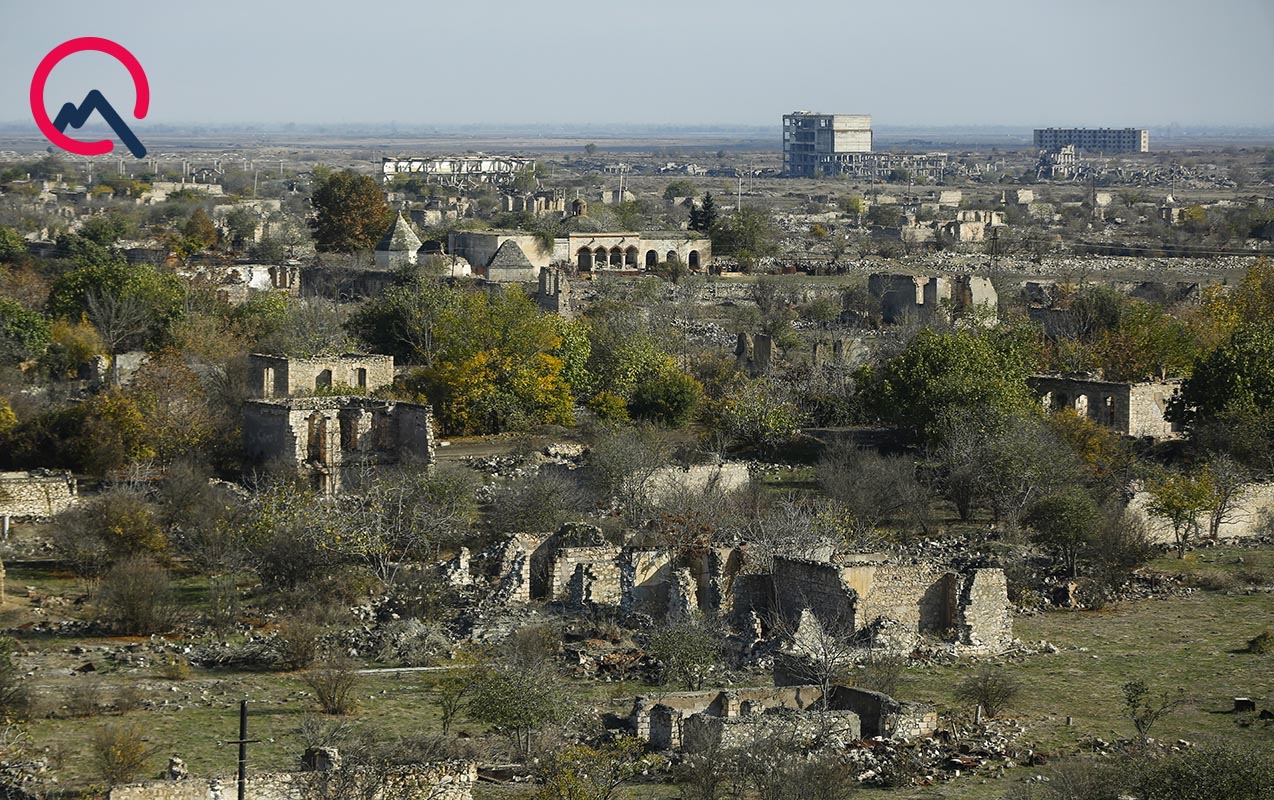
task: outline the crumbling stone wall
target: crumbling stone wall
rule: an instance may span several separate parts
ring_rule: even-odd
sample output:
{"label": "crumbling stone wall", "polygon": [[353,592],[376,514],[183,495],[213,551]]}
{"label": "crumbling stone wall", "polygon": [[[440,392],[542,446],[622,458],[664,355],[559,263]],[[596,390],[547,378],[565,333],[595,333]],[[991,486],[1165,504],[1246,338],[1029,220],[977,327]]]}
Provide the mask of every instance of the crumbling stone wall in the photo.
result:
{"label": "crumbling stone wall", "polygon": [[959,604],[956,617],[956,624],[963,644],[993,652],[1002,649],[1012,640],[1012,624],[1010,608],[1007,598],[1007,580],[1003,570],[982,568],[962,577]]}
{"label": "crumbling stone wall", "polygon": [[675,497],[682,492],[696,495],[712,492],[729,493],[745,487],[750,480],[749,468],[745,462],[728,461],[716,464],[697,464],[686,467],[674,466],[663,467],[653,473],[646,483],[646,491],[649,501],[656,504]]}
{"label": "crumbling stone wall", "polygon": [[245,454],[250,462],[258,464],[283,463],[312,479],[318,489],[329,494],[341,491],[349,482],[357,480],[360,466],[393,463],[410,463],[428,466],[434,463],[434,442],[431,407],[419,404],[383,401],[359,396],[337,396],[248,401],[244,407],[243,438]]}
{"label": "crumbling stone wall", "polygon": [[[1257,482],[1246,485],[1219,527],[1218,538],[1261,536],[1274,532],[1274,482]],[[1146,509],[1151,499],[1148,492],[1136,491],[1127,506],[1129,512],[1144,521],[1154,541],[1167,544],[1175,541],[1171,525],[1162,519],[1149,515]],[[1205,512],[1199,515],[1200,535],[1206,535],[1210,527],[1211,515]]]}
{"label": "crumbling stone wall", "polygon": [[349,353],[331,357],[300,358],[255,354],[249,355],[249,387],[253,397],[260,398],[283,397],[312,394],[316,391],[332,387],[346,386],[369,392],[392,384],[394,376],[394,361],[391,355]]}
{"label": "crumbling stone wall", "polygon": [[27,472],[0,472],[0,516],[21,519],[42,519],[51,517],[71,507],[78,498],[76,481],[69,471],[49,470],[34,470]]}
{"label": "crumbling stone wall", "polygon": [[[771,611],[780,617],[789,631],[796,631],[803,614],[809,611],[826,631],[853,632],[867,628],[878,644],[908,650],[919,634],[934,634],[951,638],[953,643],[986,651],[1000,650],[1012,638],[1004,571],[992,568],[974,570],[962,575],[932,562],[890,563],[882,554],[859,554],[846,563],[775,557],[772,587],[774,606]],[[734,617],[736,624],[765,585],[735,581]]]}
{"label": "crumbling stone wall", "polygon": [[728,719],[762,713],[768,710],[780,708],[802,711],[811,708],[822,700],[822,690],[817,686],[799,685],[798,686],[718,689],[637,696],[624,726],[633,735],[647,739],[655,749],[675,749],[680,748],[684,731],[683,722],[694,714]]}
{"label": "crumbling stone wall", "polygon": [[681,749],[688,753],[714,751],[720,748],[745,748],[767,733],[782,733],[787,740],[796,743],[808,743],[827,736],[836,737],[846,742],[858,740],[862,736],[860,719],[853,711],[835,710],[811,714],[779,710],[773,710],[766,713],[756,713],[745,716],[725,718],[701,714],[692,715],[682,720]]}
{"label": "crumbling stone wall", "polygon": [[901,702],[885,694],[857,688],[839,685],[834,688],[832,706],[852,711],[860,717],[862,734],[867,737],[908,738],[930,735],[937,730],[938,718],[936,709],[928,704]]}
{"label": "crumbling stone wall", "polygon": [[[385,774],[369,775],[366,783],[355,790],[357,795],[372,800],[472,800],[473,787],[477,782],[477,767],[474,762],[458,761],[439,761],[399,767]],[[109,800],[220,800],[233,796],[236,790],[236,782],[233,778],[193,779],[152,781],[119,785],[111,788],[108,795]],[[324,771],[293,773],[266,773],[248,776],[245,794],[254,800],[300,800],[323,793],[322,788],[313,785],[327,779]],[[356,776],[352,782],[358,787],[360,782]]]}
{"label": "crumbling stone wall", "polygon": [[552,601],[562,601],[574,607],[593,603],[604,604],[618,604],[620,600],[620,568],[618,562],[619,548],[611,544],[587,547],[570,547],[558,549],[553,555],[548,574],[545,599]]}

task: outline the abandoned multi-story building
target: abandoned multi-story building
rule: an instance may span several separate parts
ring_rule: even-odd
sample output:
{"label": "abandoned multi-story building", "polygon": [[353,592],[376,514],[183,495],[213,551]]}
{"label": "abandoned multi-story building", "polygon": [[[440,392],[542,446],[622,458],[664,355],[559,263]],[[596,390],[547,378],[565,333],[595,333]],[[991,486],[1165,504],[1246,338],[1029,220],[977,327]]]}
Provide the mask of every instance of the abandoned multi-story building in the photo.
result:
{"label": "abandoned multi-story building", "polygon": [[367,469],[388,464],[414,464],[429,468],[434,462],[434,439],[431,406],[381,400],[358,396],[333,396],[329,397],[296,397],[249,401],[244,405],[243,440],[245,455],[251,464],[294,470],[311,481],[315,489],[325,494],[338,493],[357,484]]}
{"label": "abandoned multi-story building", "polygon": [[1036,148],[1047,150],[1057,150],[1070,144],[1082,151],[1120,152],[1149,152],[1149,135],[1147,129],[1124,128],[1120,129],[1108,128],[1046,128],[1034,130],[1034,143]]}
{"label": "abandoned multi-story building", "polygon": [[783,116],[783,173],[790,177],[815,177],[842,173],[844,163],[851,154],[871,153],[872,147],[871,115],[822,114],[815,112],[798,111]]}
{"label": "abandoned multi-story building", "polygon": [[339,355],[307,358],[254,354],[249,355],[249,389],[253,398],[287,397],[320,393],[332,394],[340,391],[343,387],[363,393],[369,393],[394,383],[394,361],[391,355],[348,353]]}
{"label": "abandoned multi-story building", "polygon": [[998,305],[998,295],[989,279],[975,276],[938,277],[875,273],[868,277],[868,290],[871,295],[880,299],[882,319],[888,323],[896,323],[908,318],[923,320],[930,319],[939,314],[983,314],[994,320]]}
{"label": "abandoned multi-story building", "polygon": [[1047,410],[1072,409],[1079,415],[1127,436],[1161,439],[1174,438],[1180,435],[1179,425],[1164,418],[1170,403],[1181,390],[1181,380],[1167,380],[1130,383],[1107,381],[1087,376],[1038,375],[1028,378],[1028,383]]}
{"label": "abandoned multi-story building", "polygon": [[418,157],[382,158],[382,179],[387,183],[397,175],[408,174],[426,176],[431,182],[455,186],[488,183],[502,184],[512,181],[518,174],[535,166],[534,159],[503,155],[472,154],[430,158]]}

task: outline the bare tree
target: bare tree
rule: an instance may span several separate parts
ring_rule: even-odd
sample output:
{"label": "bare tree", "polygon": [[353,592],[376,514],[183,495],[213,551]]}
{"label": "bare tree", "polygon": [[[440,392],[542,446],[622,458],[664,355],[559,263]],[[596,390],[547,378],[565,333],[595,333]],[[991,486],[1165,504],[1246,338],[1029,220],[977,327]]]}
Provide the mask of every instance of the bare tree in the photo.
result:
{"label": "bare tree", "polygon": [[90,290],[85,297],[88,316],[108,350],[111,361],[111,383],[116,386],[120,385],[118,354],[147,331],[150,321],[150,311],[140,299],[130,294],[113,294]]}
{"label": "bare tree", "polygon": [[1213,541],[1217,539],[1221,525],[1235,522],[1237,518],[1237,507],[1247,492],[1251,475],[1242,464],[1228,454],[1221,454],[1212,459],[1208,465],[1212,489],[1208,535]]}

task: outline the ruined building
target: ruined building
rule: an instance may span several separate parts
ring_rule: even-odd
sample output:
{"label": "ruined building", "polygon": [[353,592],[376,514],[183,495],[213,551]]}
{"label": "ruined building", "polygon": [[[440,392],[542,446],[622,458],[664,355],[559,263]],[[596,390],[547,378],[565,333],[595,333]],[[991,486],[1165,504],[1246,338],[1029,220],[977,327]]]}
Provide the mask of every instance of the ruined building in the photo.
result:
{"label": "ruined building", "polygon": [[562,269],[556,268],[545,268],[540,270],[538,288],[536,297],[537,303],[541,309],[560,316],[568,320],[574,317],[574,307],[572,290],[569,282]]}
{"label": "ruined building", "polygon": [[340,355],[305,358],[256,354],[249,355],[249,387],[253,398],[285,397],[330,392],[345,387],[369,393],[392,384],[394,376],[393,356],[376,354],[349,353]]}
{"label": "ruined building", "polygon": [[880,299],[882,318],[886,323],[896,323],[908,318],[924,321],[940,314],[966,315],[978,312],[987,313],[993,320],[998,308],[998,296],[990,279],[974,276],[938,277],[875,273],[868,277],[868,290],[871,295]]}
{"label": "ruined building", "polygon": [[772,575],[750,576],[750,581],[735,581],[733,612],[737,620],[748,614],[777,621],[797,637],[812,617],[822,629],[840,634],[872,634],[875,646],[898,652],[910,652],[924,635],[947,643],[959,652],[998,652],[1013,638],[1005,575],[999,568],[982,568],[960,571],[929,561],[898,562],[880,554],[851,554],[824,560],[775,557]]}
{"label": "ruined building", "polygon": [[1149,152],[1149,135],[1146,129],[1125,128],[1121,129],[1103,128],[1048,128],[1034,130],[1034,144],[1037,149],[1057,150],[1070,144],[1081,150],[1112,153],[1117,152]]}
{"label": "ruined building", "polygon": [[315,488],[325,494],[334,494],[356,485],[364,470],[380,465],[406,463],[428,467],[434,463],[434,442],[431,406],[409,403],[385,401],[359,396],[333,396],[329,397],[299,397],[249,401],[244,405],[243,440],[245,455],[251,463],[262,466],[279,466],[296,471],[310,480]]}
{"label": "ruined building", "polygon": [[747,744],[755,740],[753,733],[774,718],[786,718],[789,732],[799,739],[814,738],[832,733],[849,742],[863,737],[906,738],[930,735],[938,728],[937,710],[925,704],[899,702],[886,695],[852,687],[835,685],[825,703],[822,688],[810,684],[771,687],[716,689],[637,696],[627,717],[610,716],[604,720],[605,727],[647,740],[653,749],[699,752]]}
{"label": "ruined building", "polygon": [[871,115],[822,114],[814,112],[798,111],[783,116],[783,174],[792,177],[815,177],[840,173],[848,154],[870,153],[872,149]]}
{"label": "ruined building", "polygon": [[1071,377],[1059,375],[1037,375],[1028,378],[1028,384],[1047,410],[1054,411],[1069,407],[1079,415],[1127,436],[1165,439],[1179,436],[1180,426],[1164,418],[1172,399],[1180,392],[1181,380],[1168,380],[1131,383],[1107,381],[1086,377]]}
{"label": "ruined building", "polygon": [[416,265],[422,242],[400,212],[390,228],[376,245],[374,255],[376,268],[383,270],[395,270],[405,266]]}

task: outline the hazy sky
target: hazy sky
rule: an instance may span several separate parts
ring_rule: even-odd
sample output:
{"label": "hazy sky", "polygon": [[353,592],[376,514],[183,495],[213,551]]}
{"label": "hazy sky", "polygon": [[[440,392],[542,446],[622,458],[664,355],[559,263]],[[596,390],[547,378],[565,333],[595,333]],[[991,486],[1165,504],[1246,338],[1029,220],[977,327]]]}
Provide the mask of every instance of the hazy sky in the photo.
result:
{"label": "hazy sky", "polygon": [[[164,2],[46,0],[37,3],[0,0],[0,122],[30,121],[28,90],[34,66],[51,47],[76,36],[97,35],[116,40],[137,55],[151,79],[152,105],[146,124],[205,122],[387,123],[428,126],[504,123],[614,123],[775,125],[791,109],[872,114],[876,125],[1092,125],[1154,127],[1176,122],[1185,125],[1274,125],[1274,0],[876,0],[867,4],[850,0],[542,0],[538,2],[363,0]],[[106,57],[82,53],[63,62],[49,82],[45,100],[52,116],[66,100],[79,102],[90,88],[100,88],[121,111],[132,108],[132,87],[123,68]]]}

